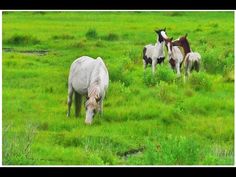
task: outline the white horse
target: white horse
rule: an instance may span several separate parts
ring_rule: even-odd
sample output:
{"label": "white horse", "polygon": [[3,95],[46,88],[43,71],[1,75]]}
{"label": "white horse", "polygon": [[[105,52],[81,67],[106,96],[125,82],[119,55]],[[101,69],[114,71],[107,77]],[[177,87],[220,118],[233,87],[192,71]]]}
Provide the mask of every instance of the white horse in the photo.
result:
{"label": "white horse", "polygon": [[183,36],[176,40],[172,42],[172,45],[177,46],[179,46],[183,48],[184,52],[184,61],[181,63],[184,63],[185,71],[185,75],[188,76],[193,69],[197,71],[198,72],[200,68],[200,64],[201,56],[198,52],[193,52],[190,47],[189,43],[187,39],[187,34],[184,36]]}
{"label": "white horse", "polygon": [[146,70],[147,65],[150,64],[152,65],[152,72],[154,75],[155,69],[157,64],[159,64],[163,63],[165,58],[164,45],[164,39],[166,39],[168,38],[165,32],[166,28],[164,29],[156,30],[155,32],[158,34],[157,41],[155,45],[150,44],[145,46],[143,50],[143,60],[144,70]]}
{"label": "white horse", "polygon": [[169,63],[171,68],[175,70],[176,70],[177,74],[177,76],[180,76],[180,71],[184,56],[183,55],[181,51],[178,46],[173,46],[172,39],[173,41],[173,38],[167,39],[165,39],[166,46],[168,51]]}
{"label": "white horse", "polygon": [[102,59],[103,58],[98,57],[97,60],[87,56],[82,56],[74,61],[71,65],[70,70],[68,82],[68,108],[67,117],[71,116],[70,115],[70,109],[72,102],[72,97],[75,92],[75,116],[78,117],[81,109],[82,96],[86,96],[86,101],[85,105],[86,111],[86,115],[85,124],[91,124],[94,116],[97,111],[102,113],[103,105],[103,100],[105,96],[105,93],[108,87],[109,79],[108,71]]}

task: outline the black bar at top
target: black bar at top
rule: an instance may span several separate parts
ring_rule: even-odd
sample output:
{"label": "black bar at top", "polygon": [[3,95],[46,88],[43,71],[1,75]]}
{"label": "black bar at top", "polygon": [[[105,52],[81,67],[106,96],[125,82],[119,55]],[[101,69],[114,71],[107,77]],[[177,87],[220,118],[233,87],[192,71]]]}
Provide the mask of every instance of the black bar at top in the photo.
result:
{"label": "black bar at top", "polygon": [[233,0],[0,0],[0,9],[3,10],[232,10],[236,9],[235,4]]}

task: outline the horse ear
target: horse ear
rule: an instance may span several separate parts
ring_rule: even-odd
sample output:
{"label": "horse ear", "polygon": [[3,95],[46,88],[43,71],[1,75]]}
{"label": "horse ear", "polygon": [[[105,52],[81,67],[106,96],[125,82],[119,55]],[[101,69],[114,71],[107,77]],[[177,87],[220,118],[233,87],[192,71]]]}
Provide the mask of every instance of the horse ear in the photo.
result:
{"label": "horse ear", "polygon": [[158,33],[158,30],[153,30],[157,33]]}
{"label": "horse ear", "polygon": [[172,42],[173,38],[173,37],[171,37],[170,39]]}
{"label": "horse ear", "polygon": [[186,33],[185,38],[187,38],[188,34],[189,33]]}
{"label": "horse ear", "polygon": [[165,26],[164,31],[166,31],[166,27]]}

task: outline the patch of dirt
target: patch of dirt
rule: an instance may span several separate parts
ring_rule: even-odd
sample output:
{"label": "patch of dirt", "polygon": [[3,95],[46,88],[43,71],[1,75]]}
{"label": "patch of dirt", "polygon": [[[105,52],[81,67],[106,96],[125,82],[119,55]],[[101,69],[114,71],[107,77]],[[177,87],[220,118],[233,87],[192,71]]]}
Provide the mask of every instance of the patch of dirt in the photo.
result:
{"label": "patch of dirt", "polygon": [[143,152],[144,151],[144,147],[140,147],[136,149],[132,149],[122,152],[118,152],[117,155],[121,157],[126,159],[131,156],[137,155]]}

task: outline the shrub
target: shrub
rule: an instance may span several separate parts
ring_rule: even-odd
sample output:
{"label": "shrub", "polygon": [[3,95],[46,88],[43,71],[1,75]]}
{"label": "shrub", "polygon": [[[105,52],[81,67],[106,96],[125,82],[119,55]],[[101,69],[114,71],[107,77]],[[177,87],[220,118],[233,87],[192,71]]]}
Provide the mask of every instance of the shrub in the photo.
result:
{"label": "shrub", "polygon": [[155,75],[157,82],[160,83],[160,81],[164,81],[168,83],[169,83],[173,82],[175,78],[175,74],[168,66],[164,65],[157,65],[157,67]]}
{"label": "shrub", "polygon": [[152,86],[156,85],[157,81],[156,80],[156,76],[155,78],[152,74],[152,71],[148,69],[147,68],[143,76],[143,80],[144,84],[148,86]]}
{"label": "shrub", "polygon": [[98,35],[96,29],[89,29],[86,34],[87,35],[85,35],[87,39],[97,39],[98,37]]}
{"label": "shrub", "polygon": [[111,81],[119,81],[125,84],[125,86],[129,86],[132,83],[133,79],[131,74],[130,76],[130,71],[125,67],[127,62],[128,61],[121,61],[118,65],[118,63],[112,65],[108,65],[109,75]]}
{"label": "shrub", "polygon": [[192,87],[193,89],[197,91],[202,90],[208,91],[212,89],[212,82],[207,74],[202,72],[196,73],[198,72],[193,72],[189,77],[189,83]]}
{"label": "shrub", "polygon": [[7,40],[7,43],[15,45],[24,45],[35,44],[39,44],[40,42],[40,40],[30,35],[26,35],[16,34],[14,35]]}
{"label": "shrub", "polygon": [[119,36],[117,34],[113,33],[109,33],[108,35],[102,37],[103,40],[111,41],[115,41],[119,39]]}
{"label": "shrub", "polygon": [[71,35],[67,34],[59,34],[61,35],[56,35],[52,36],[52,39],[58,40],[59,39],[65,40],[74,39],[75,37]]}
{"label": "shrub", "polygon": [[85,48],[86,44],[86,40],[79,40],[81,41],[73,42],[71,45],[71,47],[76,48]]}

